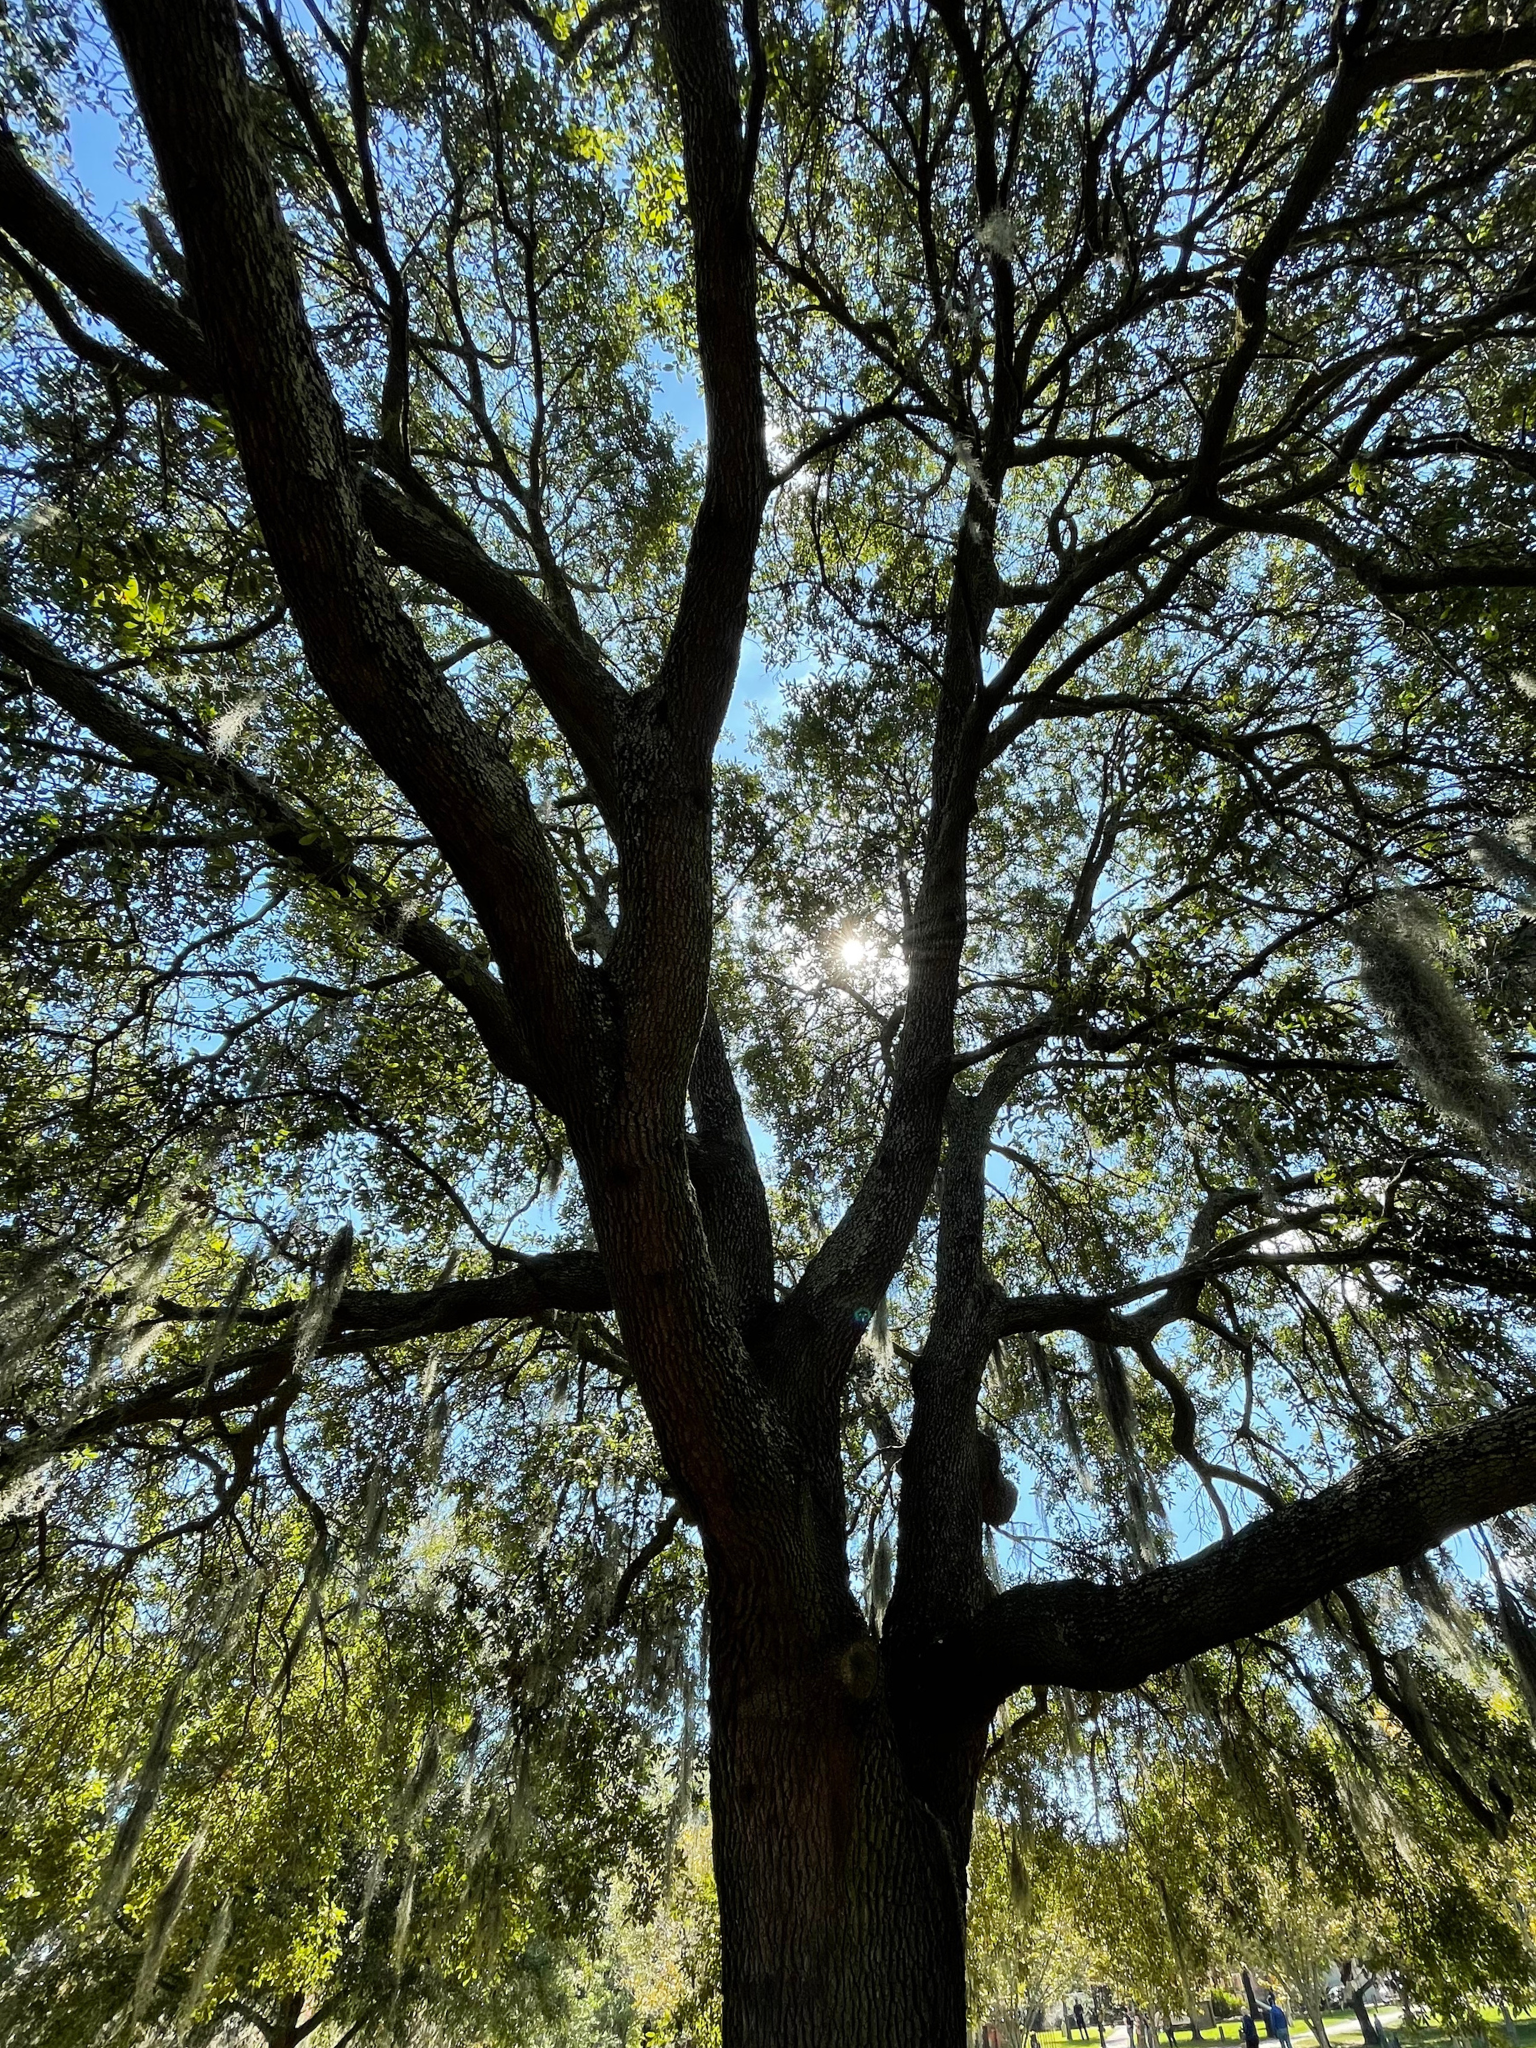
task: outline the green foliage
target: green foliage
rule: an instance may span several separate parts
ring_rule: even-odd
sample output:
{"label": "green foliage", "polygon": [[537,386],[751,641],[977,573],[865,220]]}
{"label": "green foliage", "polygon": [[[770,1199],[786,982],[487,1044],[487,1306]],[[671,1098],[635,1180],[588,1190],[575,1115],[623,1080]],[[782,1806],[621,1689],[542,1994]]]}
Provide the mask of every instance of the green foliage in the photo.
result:
{"label": "green foliage", "polygon": [[653,1902],[624,1893],[615,1897],[607,1938],[597,1960],[596,1972],[621,1992],[627,2007],[626,2048],[720,2048],[721,2016],[719,1908],[711,1862],[711,1841],[708,1826],[697,1822],[682,1831],[677,1868],[663,1897]]}
{"label": "green foliage", "polygon": [[[1197,2009],[1212,1982],[1234,1982],[1241,1966],[1280,1986],[1302,2020],[1326,2036],[1325,1987],[1343,1963],[1398,1988],[1411,2011],[1456,2034],[1482,2035],[1482,2009],[1497,1998],[1517,2007],[1536,1990],[1536,1954],[1526,1909],[1535,1844],[1525,1818],[1502,1844],[1490,1842],[1402,1727],[1380,1709],[1324,1619],[1287,1629],[1282,1649],[1294,1680],[1239,1705],[1240,1660],[1212,1660],[1121,1703],[1080,1733],[1065,1695],[1046,1720],[1022,1724],[1004,1740],[973,1849],[970,1933],[973,2012],[1030,2008],[1095,1985],[1147,2012],[1184,2015]],[[1529,1731],[1489,1656],[1492,1616],[1454,1646],[1447,1634],[1423,1677],[1443,1739],[1463,1761],[1480,1753],[1515,1782],[1528,1782],[1533,1766]],[[1020,1844],[1031,1881],[1023,1892],[1006,1887],[1007,1856]]]}
{"label": "green foliage", "polygon": [[[667,1693],[608,1653],[603,1638],[624,1535],[594,1500],[614,1474],[612,1424],[582,1395],[562,1443],[525,1446],[534,1472],[478,1406],[463,1365],[449,1356],[435,1363],[458,1415],[450,1441],[433,1443],[432,1407],[333,1383],[323,1410],[288,1409],[286,1454],[306,1475],[307,1513],[258,1484],[236,1528],[186,1547],[185,1505],[141,1473],[127,1495],[107,1460],[88,1454],[49,1491],[36,1558],[14,1523],[8,1563],[32,1615],[0,1657],[0,1697],[13,1738],[5,1750],[4,1920],[8,2040],[76,2041],[125,2011],[172,2013],[185,2005],[212,1927],[228,1925],[217,1966],[193,2003],[206,2029],[240,2005],[271,2013],[296,1994],[355,2024],[428,2010],[445,2037],[509,2038],[564,1999],[561,1959],[602,1924],[609,1871],[666,1840],[667,1813],[650,1792]],[[652,1630],[675,1630],[687,1576],[648,1587],[644,1612]],[[116,1555],[94,1560],[65,1533],[88,1515],[116,1528]],[[191,1875],[168,1920],[168,1893],[183,1855]],[[166,1935],[149,1982],[143,1976],[158,1917]],[[364,1443],[375,1453],[364,1484],[354,1461]],[[562,1519],[561,1491],[583,1503]]]}

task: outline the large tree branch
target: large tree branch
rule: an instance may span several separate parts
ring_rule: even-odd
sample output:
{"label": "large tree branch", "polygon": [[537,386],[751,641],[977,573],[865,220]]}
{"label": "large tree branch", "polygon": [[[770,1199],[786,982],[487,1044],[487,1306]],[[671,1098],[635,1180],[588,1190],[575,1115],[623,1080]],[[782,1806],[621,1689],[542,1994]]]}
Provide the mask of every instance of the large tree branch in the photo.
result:
{"label": "large tree branch", "polygon": [[908,965],[907,999],[893,1058],[894,1080],[874,1153],[848,1208],[808,1264],[781,1310],[779,1344],[783,1357],[798,1355],[807,1398],[814,1404],[836,1392],[853,1354],[860,1327],[854,1312],[871,1310],[899,1266],[922,1214],[938,1167],[954,1066],[954,1022],[967,924],[968,834],[986,741],[986,716],[977,703],[981,646],[990,614],[988,567],[968,517],[960,538],[950,600],[943,695],[932,749],[932,797],[923,871],[904,938]]}
{"label": "large tree branch", "polygon": [[884,1633],[890,1654],[899,1658],[910,1642],[928,1640],[944,1616],[974,1612],[984,1603],[989,1587],[982,1560],[982,1472],[977,1459],[976,1407],[981,1378],[994,1338],[994,1293],[981,1256],[987,1198],[986,1165],[992,1112],[984,1088],[973,1092],[955,1088],[950,1098],[940,1204],[934,1299],[927,1336],[912,1372],[912,1414],[901,1463],[897,1576]]}
{"label": "large tree branch", "polygon": [[1536,68],[1536,27],[1528,24],[1499,29],[1402,38],[1364,56],[1359,65],[1360,82],[1367,93],[1384,92],[1408,83],[1425,83]]}
{"label": "large tree branch", "polygon": [[[342,1351],[351,1343],[400,1343],[424,1336],[447,1334],[479,1323],[517,1318],[539,1318],[558,1313],[602,1313],[612,1307],[607,1278],[600,1256],[591,1249],[522,1256],[511,1266],[482,1277],[443,1282],[431,1288],[385,1290],[345,1289],[339,1297],[324,1348]],[[254,1328],[290,1318],[303,1304],[282,1304],[246,1312],[239,1321]]]}
{"label": "large tree branch", "polygon": [[174,396],[182,394],[182,382],[173,375],[93,336],[74,316],[57,285],[6,236],[0,232],[0,261],[22,280],[58,336],[79,360],[128,379],[144,390]]}
{"label": "large tree branch", "polygon": [[1118,1586],[1078,1579],[1013,1587],[938,1644],[946,1667],[961,1672],[966,1708],[995,1705],[1025,1685],[1058,1684],[1103,1691],[1119,1690],[1238,1636],[1251,1635],[1288,1619],[1334,1587],[1407,1561],[1479,1521],[1536,1500],[1536,1399],[1456,1427],[1417,1437],[1365,1461],[1346,1480],[1254,1519],[1232,1539]]}
{"label": "large tree branch", "polygon": [[[606,1276],[596,1252],[581,1250],[532,1256],[492,1275],[415,1290],[344,1290],[316,1355],[335,1356],[354,1350],[382,1348],[493,1322],[605,1311],[610,1306]],[[53,1457],[86,1446],[106,1446],[150,1424],[206,1421],[259,1405],[286,1391],[290,1401],[296,1392],[293,1332],[231,1354],[211,1371],[201,1363],[74,1418],[63,1427],[12,1445],[0,1465],[7,1480]],[[245,1331],[293,1323],[307,1305],[300,1299],[245,1311],[234,1326]],[[173,1324],[220,1321],[226,1312],[217,1308],[190,1310],[175,1301],[161,1299],[151,1321]]]}
{"label": "large tree branch", "polygon": [[52,270],[93,314],[111,322],[140,347],[149,351],[197,394],[212,401],[216,390],[214,367],[202,331],[173,298],[127,260],[28,164],[14,135],[0,123],[0,227],[44,266]]}
{"label": "large tree branch", "polygon": [[[988,721],[1018,676],[1093,586],[1136,557],[1174,517],[1169,507],[1155,506],[1095,548],[1091,567],[1063,575],[1035,624],[994,680],[983,687],[981,651],[999,594],[990,538],[997,512],[981,489],[972,488],[958,537],[947,617],[941,692],[931,753],[931,797],[923,871],[904,938],[909,963],[908,996],[896,1049],[891,1097],[871,1164],[843,1217],[809,1264],[783,1309],[783,1342],[803,1344],[816,1358],[811,1377],[823,1391],[851,1356],[849,1315],[883,1293],[909,1244],[937,1171],[947,1102],[954,1073],[954,1022],[967,926],[968,841],[978,779],[993,750]],[[814,1343],[807,1334],[814,1324],[822,1334]]]}
{"label": "large tree branch", "polygon": [[586,974],[570,949],[555,864],[524,784],[431,661],[364,531],[340,412],[309,327],[297,262],[259,139],[231,0],[120,0],[108,9],[181,237],[195,298],[264,538],[315,679],[431,830],[482,924],[506,977],[519,987],[518,1027],[523,1061],[555,1105],[569,1097],[573,1048],[589,1042],[595,1017]]}
{"label": "large tree branch", "polygon": [[691,538],[676,618],[658,681],[670,708],[670,724],[693,769],[706,764],[729,702],[746,621],[748,594],[769,480],[757,321],[755,249],[751,205],[751,161],[743,128],[735,58],[724,0],[663,0],[660,11],[662,37],[676,83],[693,247],[699,361],[707,424],[706,484]]}
{"label": "large tree branch", "polygon": [[689,1092],[696,1137],[689,1154],[690,1169],[716,1272],[726,1299],[749,1342],[774,1304],[775,1279],[773,1238],[767,1199],[749,1131],[717,1016],[712,1005],[705,1016],[690,1077]]}
{"label": "large tree branch", "polygon": [[1461,589],[1523,589],[1536,586],[1536,562],[1529,556],[1511,556],[1505,560],[1464,558],[1415,566],[1387,563],[1352,544],[1320,518],[1291,510],[1267,511],[1262,505],[1248,509],[1216,498],[1211,506],[1212,517],[1230,530],[1288,536],[1306,544],[1353,577],[1371,594],[1385,598]]}
{"label": "large tree branch", "polygon": [[750,165],[725,0],[661,0],[661,36],[676,88],[693,253],[696,325],[707,434],[705,486],[689,542],[675,618],[654,684],[632,703],[620,742],[622,803],[618,827],[621,916],[606,966],[626,1020],[628,1067],[636,1086],[671,1118],[680,1107],[707,998],[712,937],[711,762],[736,676],[769,477],[757,318]]}
{"label": "large tree branch", "polygon": [[[625,701],[619,685],[590,647],[577,643],[523,579],[489,556],[469,529],[443,506],[408,496],[365,468],[358,477],[363,520],[386,555],[449,592],[515,653],[587,777],[599,806],[611,814],[614,803],[613,729]],[[186,310],[112,246],[27,163],[15,138],[0,126],[0,228],[59,278],[80,301],[171,370],[191,395],[213,406],[221,401],[205,334]]]}
{"label": "large tree branch", "polygon": [[380,937],[425,968],[465,1007],[494,1063],[516,1078],[524,1078],[517,1056],[516,1016],[504,987],[478,957],[430,919],[408,909],[395,893],[357,864],[342,836],[298,807],[225,753],[199,750],[163,736],[121,704],[91,673],[66,657],[25,621],[0,611],[0,655],[22,670],[37,690],[136,769],[175,793],[200,795],[238,809],[282,863],[306,875],[340,900]]}
{"label": "large tree branch", "polygon": [[359,478],[362,515],[382,552],[448,592],[494,633],[523,661],[534,687],[585,774],[599,809],[612,821],[617,815],[618,797],[614,750],[615,728],[626,705],[623,690],[591,647],[576,641],[523,578],[492,558],[469,528],[442,507],[411,497],[372,471],[364,470]]}

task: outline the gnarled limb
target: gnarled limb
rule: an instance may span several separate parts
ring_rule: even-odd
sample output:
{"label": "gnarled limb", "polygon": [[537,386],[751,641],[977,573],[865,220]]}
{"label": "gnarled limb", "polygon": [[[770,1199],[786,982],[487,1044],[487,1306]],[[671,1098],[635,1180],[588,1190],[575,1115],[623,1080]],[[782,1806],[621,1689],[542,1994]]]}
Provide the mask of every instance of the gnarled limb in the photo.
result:
{"label": "gnarled limb", "polygon": [[940,1645],[946,1668],[964,1669],[963,1692],[990,1709],[1024,1685],[1058,1684],[1103,1691],[1120,1690],[1235,1637],[1252,1634],[1298,1614],[1313,1600],[1342,1584],[1410,1560],[1473,1524],[1536,1499],[1536,1401],[1526,1401],[1453,1429],[1411,1439],[1361,1463],[1344,1481],[1255,1518],[1230,1540],[1116,1586],[1078,1579],[1009,1588]]}
{"label": "gnarled limb", "polygon": [[[445,1281],[432,1288],[383,1290],[345,1289],[338,1298],[327,1342],[345,1350],[348,1338],[359,1344],[398,1343],[425,1336],[444,1334],[485,1322],[519,1318],[535,1319],[558,1313],[602,1313],[611,1308],[610,1292],[600,1258],[590,1249],[519,1257],[510,1267],[480,1278]],[[248,1312],[239,1321],[252,1326],[283,1319],[297,1310],[286,1307]]]}
{"label": "gnarled limb", "polygon": [[[578,1251],[531,1256],[500,1272],[425,1289],[345,1290],[339,1295],[326,1335],[315,1348],[315,1356],[338,1356],[446,1334],[485,1323],[607,1311],[610,1303],[606,1278],[595,1252]],[[143,1425],[214,1419],[279,1399],[290,1403],[300,1387],[295,1372],[295,1331],[291,1327],[269,1341],[230,1354],[210,1370],[201,1364],[107,1402],[34,1439],[14,1443],[0,1462],[0,1477],[9,1482],[50,1458],[84,1446],[110,1446]],[[248,1332],[296,1324],[307,1304],[296,1300],[237,1313],[234,1326]],[[227,1312],[221,1309],[191,1310],[173,1300],[160,1299],[150,1321],[161,1324],[218,1323]]]}

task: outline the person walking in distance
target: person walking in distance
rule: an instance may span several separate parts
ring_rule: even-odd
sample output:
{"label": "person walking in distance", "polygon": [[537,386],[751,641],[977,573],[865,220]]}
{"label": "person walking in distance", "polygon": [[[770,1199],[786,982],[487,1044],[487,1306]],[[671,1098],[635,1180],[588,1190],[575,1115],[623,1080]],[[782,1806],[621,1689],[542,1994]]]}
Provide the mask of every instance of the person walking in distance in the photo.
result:
{"label": "person walking in distance", "polygon": [[1240,2026],[1242,2048],[1259,2048],[1259,2032],[1257,2022],[1252,2012],[1246,2009],[1241,2013]]}
{"label": "person walking in distance", "polygon": [[1082,2001],[1078,1999],[1073,2004],[1073,2017],[1077,2031],[1085,2043],[1088,2038],[1088,2030]]}

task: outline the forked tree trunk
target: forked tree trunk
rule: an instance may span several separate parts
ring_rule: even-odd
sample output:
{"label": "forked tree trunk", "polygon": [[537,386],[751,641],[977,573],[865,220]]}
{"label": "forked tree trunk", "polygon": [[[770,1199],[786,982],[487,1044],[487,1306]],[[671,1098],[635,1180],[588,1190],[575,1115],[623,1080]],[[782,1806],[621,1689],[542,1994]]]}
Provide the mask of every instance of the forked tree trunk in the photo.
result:
{"label": "forked tree trunk", "polygon": [[1365,1992],[1370,1987],[1367,1983],[1356,1986],[1346,1986],[1346,1999],[1360,2026],[1363,2048],[1370,2048],[1380,2037],[1379,2030],[1366,2005]]}
{"label": "forked tree trunk", "polygon": [[711,1601],[712,1814],[721,1928],[725,2048],[960,2048],[965,2036],[964,1861],[936,1816],[908,1789],[875,1647],[868,1639],[822,1654],[808,1644],[770,1646],[745,1626],[732,1627]]}

